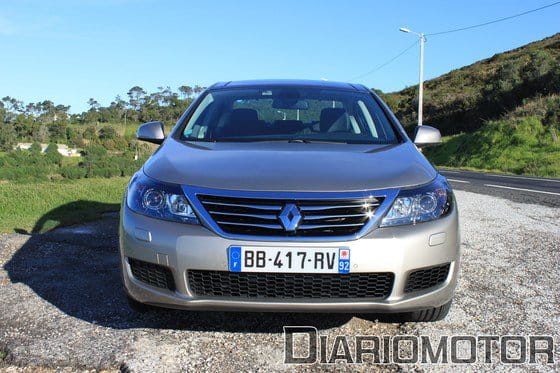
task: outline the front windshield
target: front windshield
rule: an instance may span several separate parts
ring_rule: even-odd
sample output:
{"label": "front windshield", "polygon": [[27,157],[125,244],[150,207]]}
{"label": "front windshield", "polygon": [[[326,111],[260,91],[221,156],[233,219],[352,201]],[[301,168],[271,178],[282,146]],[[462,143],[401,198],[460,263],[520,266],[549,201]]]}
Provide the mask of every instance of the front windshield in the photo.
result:
{"label": "front windshield", "polygon": [[397,136],[386,116],[372,96],[366,93],[332,89],[312,88],[273,87],[260,89],[235,89],[210,91],[199,104],[182,131],[182,139],[189,141],[230,141],[234,142],[257,141],[340,142],[345,143],[388,144],[398,143]]}

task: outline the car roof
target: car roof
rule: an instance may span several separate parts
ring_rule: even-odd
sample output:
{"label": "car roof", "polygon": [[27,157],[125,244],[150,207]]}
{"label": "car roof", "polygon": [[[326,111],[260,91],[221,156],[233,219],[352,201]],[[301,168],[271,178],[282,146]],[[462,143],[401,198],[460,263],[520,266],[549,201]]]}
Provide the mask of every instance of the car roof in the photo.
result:
{"label": "car roof", "polygon": [[216,90],[232,88],[257,88],[280,87],[306,87],[323,88],[338,89],[354,91],[369,91],[365,86],[358,84],[320,80],[270,79],[264,80],[247,80],[223,82],[216,83],[208,88],[210,90]]}

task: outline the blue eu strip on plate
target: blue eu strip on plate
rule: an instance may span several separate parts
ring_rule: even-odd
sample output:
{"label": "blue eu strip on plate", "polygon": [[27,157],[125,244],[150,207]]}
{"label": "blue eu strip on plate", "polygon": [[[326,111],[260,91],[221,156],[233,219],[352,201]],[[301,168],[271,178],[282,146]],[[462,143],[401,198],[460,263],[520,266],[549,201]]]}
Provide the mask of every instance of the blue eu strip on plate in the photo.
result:
{"label": "blue eu strip on plate", "polygon": [[241,270],[241,247],[237,247],[233,246],[229,248],[229,271],[234,272],[240,272]]}

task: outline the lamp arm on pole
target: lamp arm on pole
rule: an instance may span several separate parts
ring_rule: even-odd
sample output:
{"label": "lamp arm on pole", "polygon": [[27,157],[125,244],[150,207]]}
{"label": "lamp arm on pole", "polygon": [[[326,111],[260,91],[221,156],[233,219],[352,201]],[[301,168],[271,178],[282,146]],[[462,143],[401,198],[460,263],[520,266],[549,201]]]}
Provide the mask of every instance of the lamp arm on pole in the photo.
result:
{"label": "lamp arm on pole", "polygon": [[426,38],[424,33],[418,33],[411,30],[405,27],[402,27],[398,30],[405,33],[410,33],[415,35],[419,37],[420,47],[419,85],[418,90],[418,124],[420,127],[423,123],[423,86],[424,64],[424,43],[426,42]]}

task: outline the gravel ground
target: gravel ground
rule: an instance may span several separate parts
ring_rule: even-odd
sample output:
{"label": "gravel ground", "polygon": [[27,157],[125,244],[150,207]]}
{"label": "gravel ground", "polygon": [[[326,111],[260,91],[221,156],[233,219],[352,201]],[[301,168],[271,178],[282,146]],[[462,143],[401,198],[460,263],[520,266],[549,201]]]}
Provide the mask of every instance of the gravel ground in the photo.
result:
{"label": "gravel ground", "polygon": [[[290,370],[295,367],[283,365],[283,343],[282,326],[287,325],[313,325],[324,335],[424,335],[437,339],[442,335],[487,335],[498,334],[521,335],[552,335],[555,339],[556,365],[512,366],[480,363],[476,366],[425,365],[375,366],[368,364],[335,366],[344,370],[371,370],[377,368],[388,370],[454,370],[530,368],[536,370],[559,370],[560,290],[560,209],[520,203],[457,190],[460,209],[463,245],[462,273],[454,304],[446,320],[435,323],[378,323],[373,318],[339,314],[290,314],[159,311],[139,314],[129,309],[119,284],[116,219],[110,218],[77,227],[60,229],[48,234],[31,236],[16,234],[0,235],[0,370],[13,371],[71,371],[108,370],[155,371],[206,370],[236,371],[241,370]],[[334,366],[298,366],[299,371],[317,368],[330,369]],[[496,361],[498,346],[493,346]]]}

